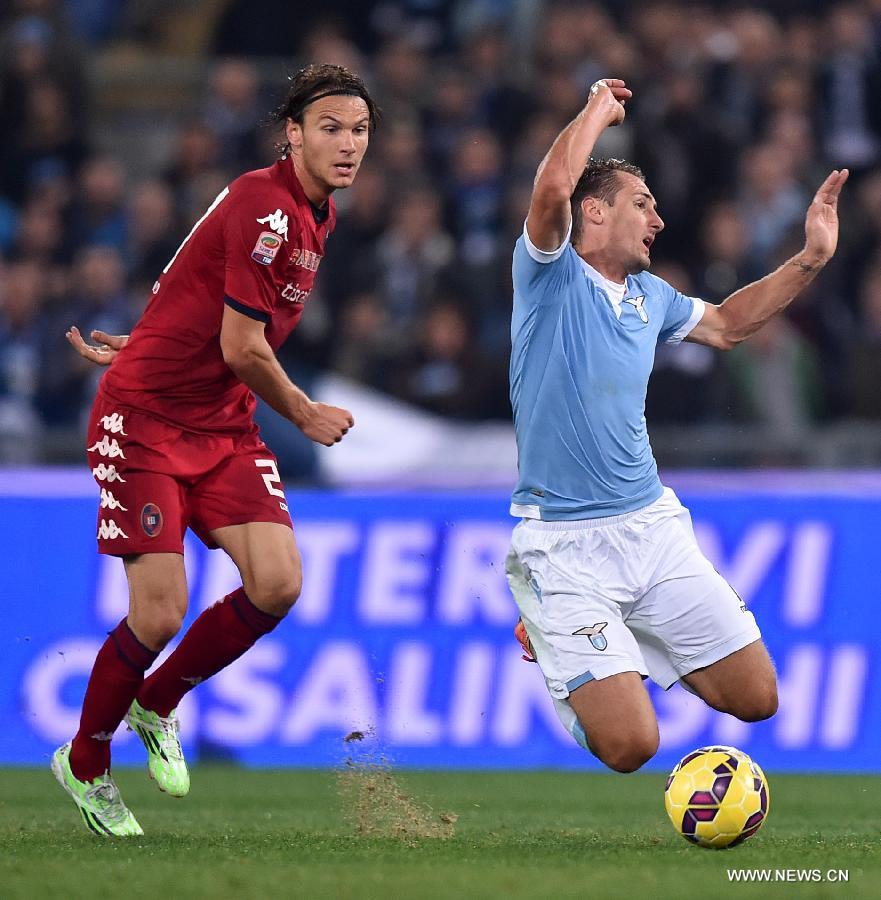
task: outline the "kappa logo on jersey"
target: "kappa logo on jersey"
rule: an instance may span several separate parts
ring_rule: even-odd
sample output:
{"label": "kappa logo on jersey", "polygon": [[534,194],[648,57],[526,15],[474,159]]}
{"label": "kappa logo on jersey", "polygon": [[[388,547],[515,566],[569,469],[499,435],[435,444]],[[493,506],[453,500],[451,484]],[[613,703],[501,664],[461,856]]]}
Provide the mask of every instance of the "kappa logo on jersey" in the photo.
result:
{"label": "kappa logo on jersey", "polygon": [[100,481],[106,481],[111,483],[117,481],[124,484],[125,481],[118,472],[113,464],[106,466],[102,463],[92,469],[93,477]]}
{"label": "kappa logo on jersey", "polygon": [[161,510],[156,504],[151,502],[144,505],[141,514],[141,524],[144,531],[147,536],[152,538],[158,536],[162,529],[163,523],[163,518]]}
{"label": "kappa logo on jersey", "polygon": [[89,452],[96,451],[103,456],[113,459],[119,457],[123,459],[126,458],[116,439],[111,440],[105,435],[100,442],[96,442],[95,444],[88,448]]}
{"label": "kappa logo on jersey", "polygon": [[260,235],[254,248],[251,255],[252,259],[263,265],[270,265],[276,256],[280,247],[282,246],[282,240],[275,234],[268,231],[263,231]]}
{"label": "kappa logo on jersey", "polygon": [[110,415],[102,417],[101,421],[105,430],[113,434],[118,434],[128,436],[124,430],[124,417],[118,413],[114,413]]}
{"label": "kappa logo on jersey", "polygon": [[281,236],[287,241],[288,237],[288,216],[283,214],[281,209],[277,209],[274,213],[271,213],[264,217],[255,219],[260,224],[267,224],[272,231]]}
{"label": "kappa logo on jersey", "polygon": [[643,323],[648,323],[649,319],[647,313],[644,308],[645,296],[640,296],[633,298],[627,298],[623,299],[622,303],[632,305],[635,309],[640,318]]}
{"label": "kappa logo on jersey", "polygon": [[586,635],[595,649],[602,651],[606,649],[608,645],[607,639],[602,633],[603,629],[608,626],[608,622],[600,622],[588,627],[584,627],[573,632],[573,635]]}
{"label": "kappa logo on jersey", "polygon": [[106,520],[102,519],[97,534],[98,539],[107,540],[112,540],[120,537],[128,539],[128,535],[118,526],[113,519]]}
{"label": "kappa logo on jersey", "polygon": [[290,264],[301,267],[313,272],[317,271],[322,258],[321,254],[302,248],[295,248],[289,259]]}
{"label": "kappa logo on jersey", "polygon": [[112,510],[119,509],[124,512],[128,510],[114,497],[113,492],[101,487],[101,491],[100,508],[108,508]]}

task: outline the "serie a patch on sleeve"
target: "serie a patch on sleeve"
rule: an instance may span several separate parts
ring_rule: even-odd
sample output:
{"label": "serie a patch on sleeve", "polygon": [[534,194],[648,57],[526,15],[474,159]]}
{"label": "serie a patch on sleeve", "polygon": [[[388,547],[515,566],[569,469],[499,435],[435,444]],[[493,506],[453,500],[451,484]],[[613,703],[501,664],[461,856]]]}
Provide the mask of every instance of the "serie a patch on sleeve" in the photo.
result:
{"label": "serie a patch on sleeve", "polygon": [[269,266],[277,254],[282,243],[281,237],[271,232],[264,231],[259,236],[251,255],[252,259],[263,265]]}

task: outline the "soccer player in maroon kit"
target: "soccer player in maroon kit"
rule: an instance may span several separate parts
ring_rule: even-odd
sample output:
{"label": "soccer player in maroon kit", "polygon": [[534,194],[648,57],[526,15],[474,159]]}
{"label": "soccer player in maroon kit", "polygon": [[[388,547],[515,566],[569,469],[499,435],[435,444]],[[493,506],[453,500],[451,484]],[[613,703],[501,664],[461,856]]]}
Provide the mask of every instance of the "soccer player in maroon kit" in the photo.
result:
{"label": "soccer player in maroon kit", "polygon": [[[150,774],[162,790],[179,797],[189,791],[189,777],[180,747],[175,709],[185,693],[235,660],[280,623],[301,592],[301,565],[275,457],[263,443],[253,419],[256,394],[315,441],[331,447],[355,424],[349,411],[313,401],[287,378],[274,353],[299,322],[336,219],[332,192],[352,185],[376,123],[377,109],[361,79],[339,66],[310,66],[295,75],[286,101],[274,115],[285,131],[284,155],[272,166],[244,174],[222,191],[189,233],[154,285],[152,299],[130,337],[92,333],[101,346],[87,345],[74,326],[67,337],[82,356],[109,366],[100,384],[88,427],[88,461],[100,489],[98,552],[123,557],[130,591],[129,611],[101,647],[90,676],[77,735],[53,754],[52,772],[75,801],[87,826],[100,836],[144,833],[124,803],[110,775],[110,740],[123,718],[139,734],[148,752]],[[145,673],[181,626],[188,602],[182,539],[188,526],[210,547],[221,547],[235,562],[244,584],[201,614],[166,661],[145,679]]]}

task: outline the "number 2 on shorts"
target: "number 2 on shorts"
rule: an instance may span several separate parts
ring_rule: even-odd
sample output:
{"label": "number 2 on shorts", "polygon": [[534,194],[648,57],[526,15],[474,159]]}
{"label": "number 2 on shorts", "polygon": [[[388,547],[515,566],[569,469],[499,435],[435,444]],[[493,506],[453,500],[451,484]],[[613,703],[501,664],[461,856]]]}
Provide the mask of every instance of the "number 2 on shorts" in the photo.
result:
{"label": "number 2 on shorts", "polygon": [[268,491],[272,495],[285,499],[284,491],[280,488],[281,480],[277,466],[277,462],[273,459],[262,459],[260,460],[255,460],[255,465],[259,468],[265,468],[270,471],[262,473],[262,477]]}

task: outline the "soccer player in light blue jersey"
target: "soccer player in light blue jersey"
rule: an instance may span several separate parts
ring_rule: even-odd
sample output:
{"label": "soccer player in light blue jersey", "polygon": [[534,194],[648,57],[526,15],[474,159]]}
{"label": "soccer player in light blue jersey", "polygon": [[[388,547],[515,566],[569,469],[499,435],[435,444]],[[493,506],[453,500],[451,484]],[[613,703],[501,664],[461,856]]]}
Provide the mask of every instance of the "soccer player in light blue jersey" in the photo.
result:
{"label": "soccer player in light blue jersey", "polygon": [[806,216],[804,249],[768,276],[737,291],[717,307],[683,295],[648,271],[652,243],[665,226],[639,168],[621,161],[590,159],[594,144],[605,129],[623,122],[630,91],[620,79],[595,82],[584,109],[559,135],[538,169],[525,228],[514,249],[511,393],[519,455],[519,478],[510,511],[523,520],[514,529],[506,573],[521,615],[517,637],[541,668],[561,720],[577,741],[615,771],[635,771],[655,754],[659,741],[657,721],[642,679],[650,677],[666,690],[679,680],[712,707],[749,722],[770,718],[777,709],[776,675],[753,615],[697,548],[688,511],[659,479],[646,428],[643,408],[657,344],[690,340],[723,350],[732,349],[786,307],[834,255],[838,235],[837,200],[849,172],[834,170],[817,191]]}

